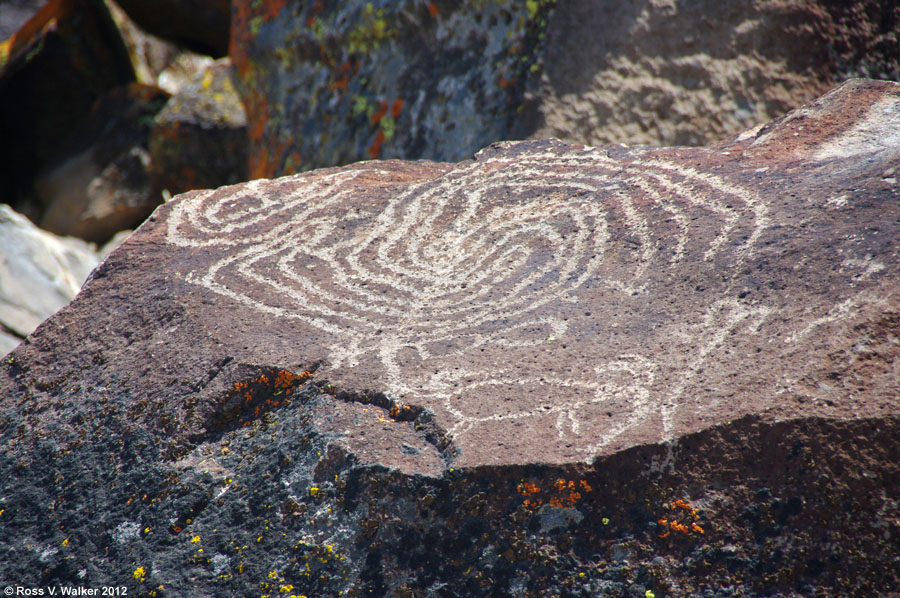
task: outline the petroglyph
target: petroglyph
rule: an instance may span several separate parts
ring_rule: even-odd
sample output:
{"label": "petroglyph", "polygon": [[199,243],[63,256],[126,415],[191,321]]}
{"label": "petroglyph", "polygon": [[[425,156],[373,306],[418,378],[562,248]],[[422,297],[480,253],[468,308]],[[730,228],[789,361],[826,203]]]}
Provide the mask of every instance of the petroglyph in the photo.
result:
{"label": "petroglyph", "polygon": [[[657,281],[651,272],[665,272],[689,260],[701,260],[721,268],[738,268],[751,254],[768,221],[767,206],[749,191],[718,177],[658,158],[640,163],[614,160],[600,149],[510,153],[494,150],[417,184],[387,185],[364,201],[353,200],[364,180],[392,174],[376,166],[295,176],[266,183],[280,188],[259,194],[254,184],[200,193],[173,205],[166,238],[175,245],[214,250],[216,258],[207,270],[189,272],[187,281],[273,317],[298,320],[326,339],[328,369],[377,365],[387,391],[403,401],[424,403],[446,417],[449,431],[458,438],[496,421],[555,426],[560,440],[582,436],[585,418],[608,418],[604,431],[582,440],[579,450],[588,457],[630,428],[657,417],[661,435],[667,435],[685,389],[706,359],[738,328],[753,335],[770,311],[730,299],[714,304],[683,327],[692,340],[684,355],[677,385],[661,383],[659,363],[640,347],[617,349],[588,330],[595,323],[581,305],[601,300],[628,308],[643,301]],[[564,349],[591,358],[594,367],[575,372],[565,369]],[[504,360],[485,359],[485,349],[500,349]]]}

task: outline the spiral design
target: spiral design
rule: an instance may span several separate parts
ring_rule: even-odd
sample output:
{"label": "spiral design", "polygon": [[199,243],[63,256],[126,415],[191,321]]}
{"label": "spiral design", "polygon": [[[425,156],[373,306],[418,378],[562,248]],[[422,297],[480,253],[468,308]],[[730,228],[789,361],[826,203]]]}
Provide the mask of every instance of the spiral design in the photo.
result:
{"label": "spiral design", "polygon": [[[373,362],[385,373],[387,390],[403,398],[438,405],[454,420],[450,430],[461,436],[490,421],[552,418],[561,438],[579,433],[579,421],[591,409],[628,404],[604,438],[592,443],[592,451],[649,415],[657,366],[636,352],[601,358],[593,370],[571,374],[556,365],[553,350],[541,359],[533,350],[570,335],[587,316],[584,307],[602,297],[610,301],[642,296],[654,283],[654,272],[664,272],[689,259],[720,260],[734,267],[748,257],[766,223],[766,209],[747,192],[716,177],[657,159],[624,164],[595,149],[552,146],[529,152],[497,150],[443,172],[441,176],[411,185],[383,184],[392,174],[376,165],[315,173],[198,193],[173,205],[166,238],[175,245],[211,250],[216,256],[208,270],[190,272],[187,280],[264,313],[300,321],[326,337],[331,367],[352,367]],[[568,399],[544,405],[538,397],[523,409],[520,397],[558,395],[561,388]],[[509,356],[508,363],[484,362],[484,349]],[[509,364],[520,358],[532,366],[527,373]],[[477,398],[489,391],[495,407]]]}

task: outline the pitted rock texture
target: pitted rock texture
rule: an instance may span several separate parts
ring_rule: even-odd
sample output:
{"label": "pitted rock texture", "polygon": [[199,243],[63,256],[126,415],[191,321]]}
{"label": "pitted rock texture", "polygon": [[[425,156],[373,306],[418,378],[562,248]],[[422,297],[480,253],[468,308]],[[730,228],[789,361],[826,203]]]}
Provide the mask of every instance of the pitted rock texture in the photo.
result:
{"label": "pitted rock texture", "polygon": [[900,6],[893,0],[789,0],[781,2],[744,1],[727,3],[689,0],[643,0],[622,3],[617,0],[578,0],[560,5],[547,27],[543,63],[547,65],[535,79],[523,117],[515,130],[522,136],[557,137],[571,142],[594,144],[614,142],[659,145],[701,145],[716,142],[745,128],[768,121],[816,97],[840,81],[853,76],[900,80]]}
{"label": "pitted rock texture", "polygon": [[158,211],[97,269],[74,302],[44,324],[2,363],[0,475],[7,481],[0,505],[0,583],[124,583],[133,593],[150,595],[288,593],[307,595],[542,596],[844,595],[893,592],[899,582],[896,549],[900,533],[898,281],[900,85],[856,79],[777,121],[707,149],[572,146],[553,141],[498,144],[464,163],[374,162],[181,195]]}

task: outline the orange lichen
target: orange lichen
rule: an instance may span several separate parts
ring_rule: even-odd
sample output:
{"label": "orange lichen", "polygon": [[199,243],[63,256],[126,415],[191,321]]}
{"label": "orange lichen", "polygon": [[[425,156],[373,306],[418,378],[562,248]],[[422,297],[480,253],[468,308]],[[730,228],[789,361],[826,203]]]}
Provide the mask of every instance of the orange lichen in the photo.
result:
{"label": "orange lichen", "polygon": [[552,489],[542,492],[541,488],[534,484],[523,481],[517,486],[517,491],[525,498],[523,505],[529,508],[537,508],[546,503],[559,508],[572,508],[583,498],[584,494],[592,491],[592,487],[584,480],[567,480],[560,478],[551,485]]}
{"label": "orange lichen", "polygon": [[393,103],[391,109],[391,116],[395,119],[399,117],[402,112],[404,104],[404,100],[397,98]]}
{"label": "orange lichen", "polygon": [[659,518],[657,522],[664,529],[664,533],[658,535],[659,538],[666,538],[674,531],[686,535],[694,533],[705,534],[704,529],[696,522],[700,519],[698,509],[694,508],[688,503],[682,499],[678,499],[670,505],[670,514]]}
{"label": "orange lichen", "polygon": [[434,2],[433,1],[429,1],[428,5],[428,9],[429,13],[432,18],[436,18],[438,14],[438,8]]}
{"label": "orange lichen", "polygon": [[352,65],[350,61],[346,61],[338,68],[338,78],[328,87],[332,90],[346,91],[351,73]]}
{"label": "orange lichen", "polygon": [[398,403],[390,408],[389,414],[395,419],[400,417],[403,412],[411,410],[411,407],[402,403]]}
{"label": "orange lichen", "polygon": [[275,387],[278,389],[289,389],[298,383],[314,376],[310,371],[305,371],[300,374],[294,374],[289,371],[281,369],[276,373],[275,380]]}
{"label": "orange lichen", "polygon": [[383,130],[379,129],[372,143],[368,148],[368,154],[371,159],[376,159],[380,156],[381,148],[385,140],[385,136]]}
{"label": "orange lichen", "polygon": [[231,16],[232,26],[232,34],[229,41],[229,49],[228,54],[239,76],[247,82],[252,66],[247,49],[252,46],[252,40],[253,36],[249,23],[255,15],[252,3],[248,2],[235,3]]}
{"label": "orange lichen", "polygon": [[279,407],[288,402],[288,398],[299,384],[313,376],[308,370],[298,374],[282,369],[271,369],[250,380],[237,381],[232,384],[234,391],[240,395],[243,400],[240,405],[224,416],[223,421],[232,421],[237,418],[237,424],[243,427],[250,425],[250,419],[258,418],[267,411]]}
{"label": "orange lichen", "polygon": [[264,12],[263,14],[264,20],[269,21],[276,19],[284,8],[289,4],[289,0],[264,0],[263,6]]}

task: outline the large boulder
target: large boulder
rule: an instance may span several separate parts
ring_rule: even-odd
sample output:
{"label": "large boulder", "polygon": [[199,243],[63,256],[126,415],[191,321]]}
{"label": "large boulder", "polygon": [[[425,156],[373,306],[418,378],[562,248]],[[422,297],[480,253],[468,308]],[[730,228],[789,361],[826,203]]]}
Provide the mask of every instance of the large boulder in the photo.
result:
{"label": "large boulder", "polygon": [[238,88],[248,113],[252,178],[271,176],[374,158],[421,158],[459,161],[491,142],[509,138],[510,125],[521,104],[525,81],[540,67],[536,49],[554,0],[517,0],[452,2],[411,0],[392,2],[346,1],[337,3],[236,0],[232,8],[230,55],[238,72]]}
{"label": "large boulder", "polygon": [[106,91],[134,81],[135,75],[124,44],[102,0],[50,0],[17,31],[15,35],[0,46],[0,139],[4,140],[0,161],[0,200],[8,204],[28,199],[32,178],[40,168],[44,167],[81,120],[88,116],[95,101]]}
{"label": "large boulder", "polygon": [[60,237],[39,229],[22,215],[16,213],[8,205],[0,205],[0,356],[10,352],[41,323],[73,299],[92,270],[100,260],[94,248],[79,239]]}
{"label": "large boulder", "polygon": [[239,74],[239,90],[248,111],[252,177],[274,176],[372,158],[462,160],[490,142],[513,138],[555,137],[578,143],[678,144],[695,145],[716,142],[743,129],[777,117],[851,76],[900,79],[900,8],[894,0],[788,0],[776,2],[697,0],[614,0],[459,2],[408,0],[387,3],[358,0],[294,3],[234,0],[231,54]]}
{"label": "large boulder", "polygon": [[900,585],[900,368],[900,184],[900,85],[856,79],[778,120],[709,148],[587,147],[544,141],[496,144],[461,164],[383,161],[185,194],[164,205],[98,268],[74,302],[46,322],[3,362],[0,372],[0,554],[2,583],[32,585],[124,586],[130,595],[577,596],[887,595]]}
{"label": "large boulder", "polygon": [[893,0],[790,0],[779,2],[720,2],[716,0],[642,0],[631,2],[615,0],[575,0],[560,5],[547,28],[545,67],[531,94],[517,133],[537,137],[554,136],[571,141],[591,144],[617,142],[663,145],[700,145],[714,142],[745,128],[770,120],[818,96],[836,82],[854,76],[900,80],[900,4]]}

